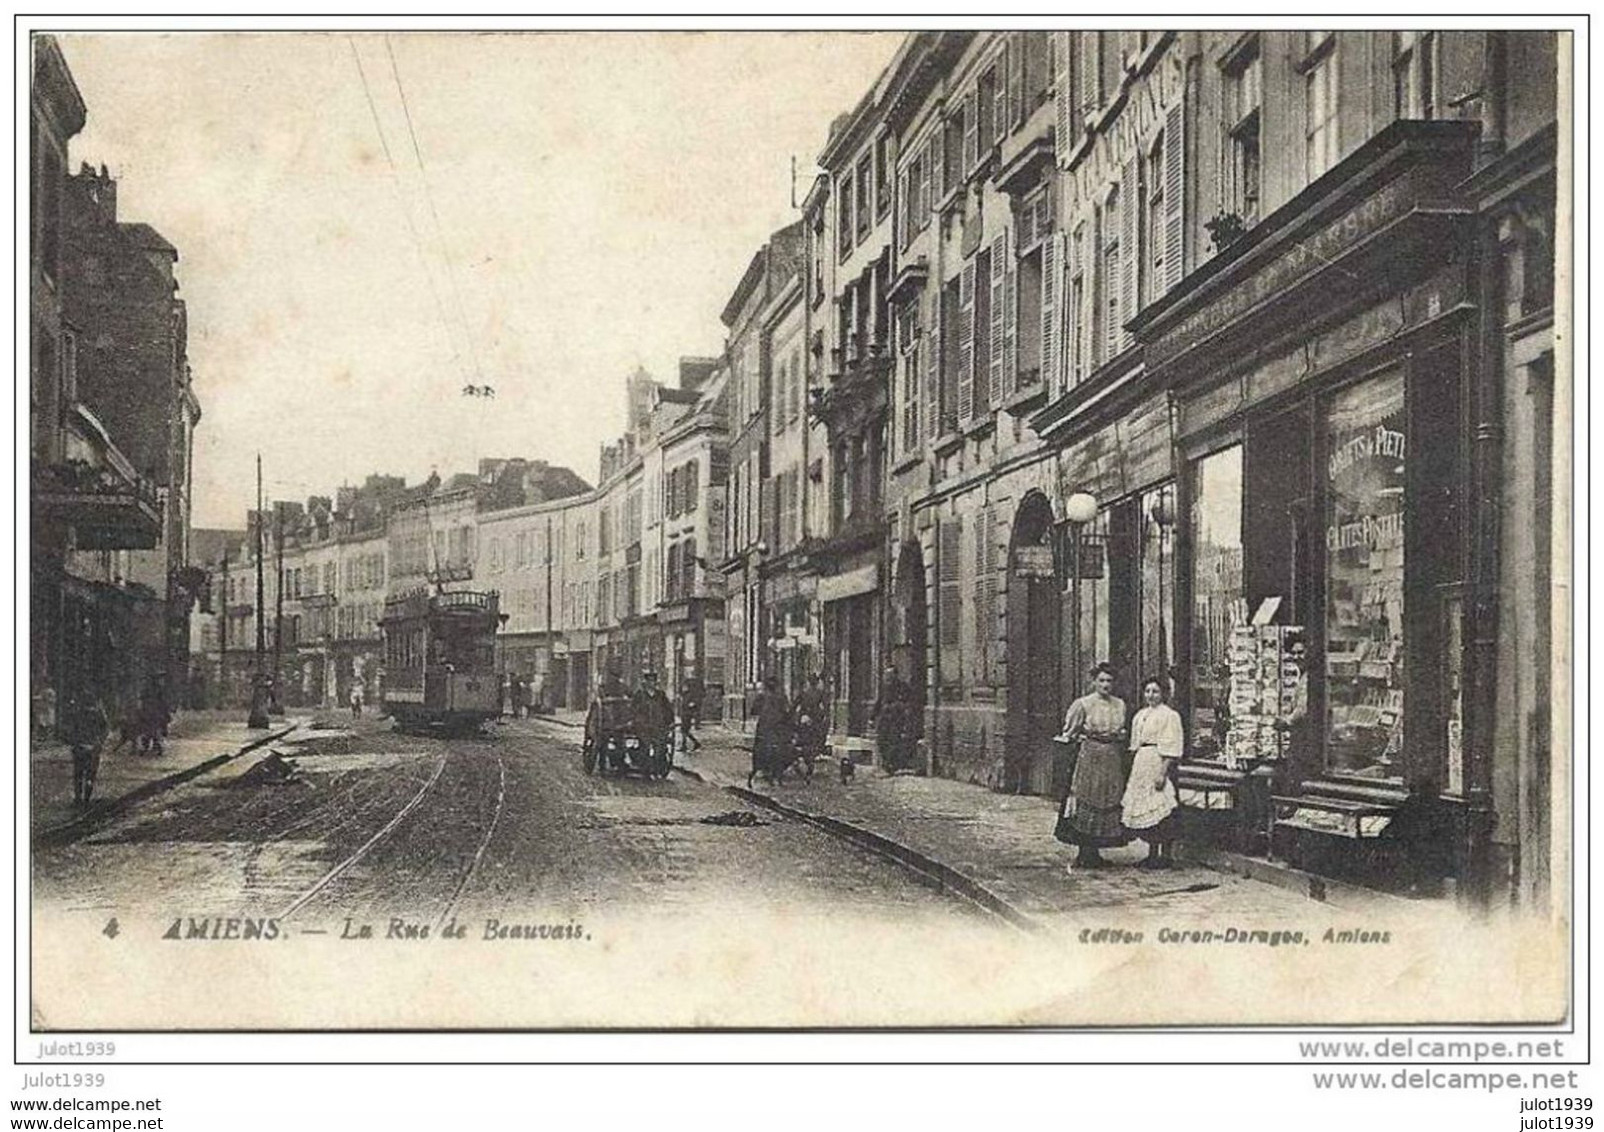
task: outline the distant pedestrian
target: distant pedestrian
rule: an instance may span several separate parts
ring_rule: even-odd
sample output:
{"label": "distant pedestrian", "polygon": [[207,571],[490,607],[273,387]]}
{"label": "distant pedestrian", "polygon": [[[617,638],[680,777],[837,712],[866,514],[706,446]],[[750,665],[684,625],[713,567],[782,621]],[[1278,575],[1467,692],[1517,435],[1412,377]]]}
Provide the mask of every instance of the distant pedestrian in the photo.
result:
{"label": "distant pedestrian", "polygon": [[1075,700],[1067,711],[1060,740],[1080,744],[1070,784],[1054,832],[1059,840],[1079,846],[1075,866],[1089,868],[1105,865],[1100,849],[1123,844],[1122,805],[1125,782],[1123,767],[1126,727],[1126,704],[1111,692],[1115,677],[1111,666],[1102,662],[1093,671],[1094,692]]}
{"label": "distant pedestrian", "polygon": [[775,781],[788,761],[791,741],[792,711],[776,677],[770,675],[764,678],[763,687],[754,705],[757,720],[754,735],[752,765],[747,782],[749,789],[759,774],[771,782]]}
{"label": "distant pedestrian", "polygon": [[151,676],[146,682],[139,709],[139,749],[156,757],[163,753],[162,740],[166,735],[171,716],[167,708],[164,676]]}
{"label": "distant pedestrian", "polygon": [[819,673],[812,673],[807,678],[805,686],[798,697],[795,712],[799,738],[809,756],[815,758],[823,754],[829,730],[829,704]]}
{"label": "distant pedestrian", "polygon": [[681,748],[687,752],[693,749],[699,749],[701,745],[699,738],[694,733],[694,728],[699,726],[705,690],[701,677],[693,675],[682,686],[680,700],[680,716]]}
{"label": "distant pedestrian", "polygon": [[353,684],[350,694],[350,705],[353,718],[359,718],[362,713],[364,698],[362,684]]}
{"label": "distant pedestrian", "polygon": [[70,747],[73,764],[74,800],[79,807],[87,806],[91,801],[103,746],[110,730],[107,713],[98,701],[87,694],[69,700],[66,721],[66,738]]}
{"label": "distant pedestrian", "polygon": [[895,665],[888,662],[873,712],[876,723],[876,743],[882,767],[892,774],[907,767],[911,762],[907,752],[908,717],[912,711],[912,691],[902,678]]}
{"label": "distant pedestrian", "polygon": [[1171,867],[1177,793],[1169,775],[1184,750],[1183,724],[1179,713],[1164,702],[1163,683],[1156,677],[1150,677],[1143,684],[1144,707],[1137,712],[1131,723],[1130,746],[1134,759],[1122,802],[1122,821],[1128,831],[1148,843],[1148,856],[1138,867],[1159,869]]}

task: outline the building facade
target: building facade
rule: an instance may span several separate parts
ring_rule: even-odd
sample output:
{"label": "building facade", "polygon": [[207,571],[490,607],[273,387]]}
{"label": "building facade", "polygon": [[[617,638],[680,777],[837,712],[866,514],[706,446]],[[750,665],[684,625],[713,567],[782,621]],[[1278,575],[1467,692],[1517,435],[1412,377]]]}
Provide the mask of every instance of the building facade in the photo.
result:
{"label": "building facade", "polygon": [[[1553,768],[1542,700],[1553,638],[1537,597],[1551,592],[1552,424],[1553,37],[1533,33],[1019,33],[912,36],[860,110],[896,138],[891,362],[875,382],[890,406],[881,646],[925,673],[927,762],[933,771],[1009,790],[1062,791],[1069,767],[1049,739],[1093,662],[1110,660],[1129,703],[1147,675],[1159,677],[1189,724],[1182,794],[1203,836],[1342,876],[1448,876],[1470,891],[1539,899],[1548,874]],[[1283,727],[1291,707],[1245,676],[1251,651],[1291,686],[1303,672],[1309,726]],[[875,212],[837,202],[831,226],[848,281]],[[866,141],[842,145],[826,150],[837,192],[860,194]],[[1426,805],[1439,833],[1406,845],[1386,832]],[[1517,594],[1511,634],[1491,631]]]}
{"label": "building facade", "polygon": [[30,672],[36,732],[55,732],[68,701],[98,701],[113,719],[128,715],[153,693],[177,705],[188,666],[190,604],[202,588],[188,560],[191,432],[201,417],[188,370],[184,305],[176,297],[175,250],[149,226],[117,221],[114,182],[103,170],[68,177],[68,141],[83,128],[87,111],[58,43],[47,35],[31,39],[30,174]]}
{"label": "building facade", "polygon": [[764,563],[773,550],[770,539],[778,499],[770,466],[769,408],[774,375],[765,311],[802,271],[804,223],[799,221],[780,230],[753,256],[720,316],[729,333],[727,344],[730,429],[725,552],[717,567],[724,580],[725,619],[729,640],[725,671],[723,711],[726,719],[745,723],[751,700],[771,671],[773,653],[768,644],[772,636]]}

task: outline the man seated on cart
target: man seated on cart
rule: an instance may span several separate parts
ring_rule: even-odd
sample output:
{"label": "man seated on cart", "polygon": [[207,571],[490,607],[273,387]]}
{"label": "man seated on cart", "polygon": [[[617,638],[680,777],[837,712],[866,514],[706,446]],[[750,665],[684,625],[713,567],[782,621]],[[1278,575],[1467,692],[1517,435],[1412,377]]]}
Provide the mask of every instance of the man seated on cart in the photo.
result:
{"label": "man seated on cart", "polygon": [[649,668],[642,675],[642,684],[635,694],[633,702],[633,715],[636,735],[651,753],[655,768],[660,773],[665,773],[671,755],[674,714],[672,704],[658,684],[656,673]]}

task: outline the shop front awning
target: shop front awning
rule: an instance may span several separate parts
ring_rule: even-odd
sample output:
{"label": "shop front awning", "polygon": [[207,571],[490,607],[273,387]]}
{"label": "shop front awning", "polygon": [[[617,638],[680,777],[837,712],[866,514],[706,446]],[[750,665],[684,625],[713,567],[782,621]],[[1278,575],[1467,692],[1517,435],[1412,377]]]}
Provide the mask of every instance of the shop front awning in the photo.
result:
{"label": "shop front awning", "polygon": [[879,588],[879,569],[877,563],[872,563],[857,569],[836,575],[821,577],[817,584],[817,598],[822,603],[836,602],[874,592]]}

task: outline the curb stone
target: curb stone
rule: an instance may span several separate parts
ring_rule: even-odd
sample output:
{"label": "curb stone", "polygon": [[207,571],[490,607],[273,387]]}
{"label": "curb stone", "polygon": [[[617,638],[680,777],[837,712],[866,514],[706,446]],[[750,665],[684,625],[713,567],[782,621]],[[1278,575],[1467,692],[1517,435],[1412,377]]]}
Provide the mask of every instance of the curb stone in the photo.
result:
{"label": "curb stone", "polygon": [[39,832],[33,839],[35,849],[58,848],[80,839],[140,802],[167,791],[271,743],[278,741],[301,727],[304,721],[298,721],[288,726],[270,731],[242,746],[204,760],[191,766],[146,783],[114,799],[100,803],[68,822]]}
{"label": "curb stone", "polygon": [[[1046,934],[1045,925],[1022,912],[973,878],[903,843],[850,822],[798,808],[769,795],[734,785],[723,785],[724,792],[758,806],[809,824],[833,836],[902,866],[939,890],[959,897],[1003,920],[1015,928],[1031,934]],[[704,785],[716,785],[698,772],[676,764],[672,769]]]}

